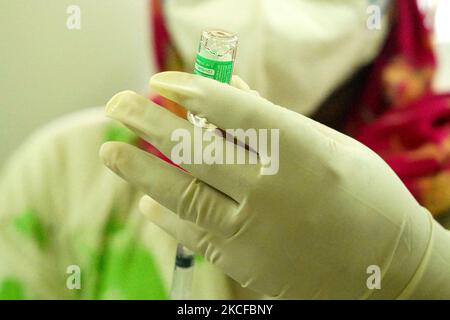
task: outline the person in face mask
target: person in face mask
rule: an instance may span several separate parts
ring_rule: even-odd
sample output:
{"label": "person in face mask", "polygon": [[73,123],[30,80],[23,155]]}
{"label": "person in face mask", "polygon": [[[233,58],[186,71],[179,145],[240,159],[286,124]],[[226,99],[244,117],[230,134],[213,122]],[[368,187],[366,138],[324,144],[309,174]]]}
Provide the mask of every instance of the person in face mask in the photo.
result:
{"label": "person in face mask", "polygon": [[[200,166],[188,168],[192,176],[130,145],[138,146],[168,161],[168,131],[176,127],[191,128],[186,121],[130,92],[117,95],[108,103],[108,114],[138,132],[141,137],[123,126],[104,117],[102,110],[95,109],[60,120],[37,134],[12,157],[0,180],[0,257],[0,298],[167,298],[177,239],[207,259],[199,258],[194,277],[193,297],[214,299],[278,297],[283,298],[437,298],[448,297],[446,264],[449,235],[417,203],[387,165],[376,155],[357,142],[300,114],[313,115],[328,96],[375,56],[382,44],[385,32],[370,33],[366,28],[366,2],[350,1],[288,1],[281,3],[273,1],[211,1],[167,2],[163,8],[160,1],[152,1],[157,60],[163,69],[172,70],[182,62],[189,71],[200,29],[211,19],[214,25],[239,32],[242,45],[249,42],[253,47],[241,45],[236,71],[268,100],[261,98],[237,77],[227,86],[183,73],[162,73],[152,79],[152,88],[161,95],[154,100],[179,115],[185,114],[171,100],[196,113],[203,113],[221,127],[284,128],[280,146],[280,173],[257,183],[259,167],[232,170]],[[376,263],[383,274],[382,290],[372,291],[366,284],[368,267]],[[127,183],[109,171],[98,157],[98,150],[104,141],[117,141],[102,146],[101,156],[107,165],[131,183]],[[141,209],[154,223],[150,223],[139,212],[139,203]],[[232,117],[224,106],[232,106]],[[236,20],[236,11],[243,16]]]}

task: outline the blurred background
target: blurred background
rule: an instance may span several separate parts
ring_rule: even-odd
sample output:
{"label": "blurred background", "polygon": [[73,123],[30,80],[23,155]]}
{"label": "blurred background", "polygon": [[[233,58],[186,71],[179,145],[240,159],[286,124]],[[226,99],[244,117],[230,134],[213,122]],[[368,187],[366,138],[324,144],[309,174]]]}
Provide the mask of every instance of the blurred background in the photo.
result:
{"label": "blurred background", "polygon": [[[148,80],[158,69],[192,71],[200,32],[206,28],[223,28],[237,33],[240,41],[235,72],[269,100],[350,134],[382,156],[414,195],[446,228],[450,226],[450,0],[63,0],[0,0],[0,175],[8,157],[36,130],[67,114],[105,104],[116,93],[123,90],[132,90],[142,94],[148,94]],[[34,141],[29,150],[11,161],[5,176],[1,176],[0,225],[7,235],[0,240],[0,296],[29,297],[66,297],[68,286],[64,286],[67,264],[86,267],[86,289],[78,297],[113,298],[164,298],[173,269],[175,241],[152,224],[141,223],[145,218],[138,213],[137,202],[140,196],[135,189],[116,177],[104,167],[98,155],[99,144],[105,140],[130,141],[129,132],[113,123],[85,126],[95,116],[102,120],[103,114],[99,108],[98,113],[80,112],[85,118],[60,122],[61,127]],[[225,298],[240,291],[242,286],[230,287],[220,271],[205,266],[205,274],[213,275],[196,282],[199,293],[209,298]],[[432,40],[438,59],[438,68],[435,74],[434,56],[429,47],[430,34],[422,25],[423,18],[414,1],[418,1],[428,23],[435,31]],[[378,5],[380,28],[368,28],[369,5]],[[79,8],[80,28],[67,27],[71,17]],[[177,107],[160,98],[162,106],[174,111]],[[379,50],[387,34],[390,45]],[[386,27],[388,21],[395,22],[390,33]],[[372,60],[377,68],[364,68]],[[430,94],[429,86],[432,79],[435,93]],[[148,152],[155,149],[139,141]],[[40,157],[32,157],[48,148]],[[163,210],[155,201],[155,210]],[[65,132],[74,123],[79,125]]]}
{"label": "blurred background", "polygon": [[[146,91],[148,79],[155,69],[149,46],[151,35],[148,19],[149,10],[147,0],[134,0],[130,1],[118,0],[0,0],[0,100],[0,167],[11,152],[35,129],[49,121],[69,112],[86,107],[102,105],[115,93],[124,89],[130,89],[142,93]],[[435,42],[439,56],[439,68],[435,83],[436,90],[450,89],[450,0],[421,0],[421,7],[429,12],[429,21],[435,25],[436,31]],[[67,8],[75,4],[82,8],[81,30],[70,30],[66,28]]]}
{"label": "blurred background", "polygon": [[[55,118],[78,109],[105,104],[113,94],[126,88],[139,92],[145,92],[149,77],[153,72],[152,60],[150,56],[149,41],[148,0],[125,0],[0,0],[0,109],[0,167],[8,155],[36,128]],[[69,15],[66,11],[70,5],[78,5],[81,9],[81,30],[69,30],[66,26],[66,21]]]}

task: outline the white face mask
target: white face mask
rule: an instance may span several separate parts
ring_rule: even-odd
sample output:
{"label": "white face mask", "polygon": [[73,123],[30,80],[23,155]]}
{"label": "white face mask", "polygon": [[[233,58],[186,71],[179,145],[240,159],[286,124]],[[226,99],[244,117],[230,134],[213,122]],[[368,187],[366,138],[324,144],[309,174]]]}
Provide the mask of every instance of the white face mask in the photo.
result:
{"label": "white face mask", "polygon": [[267,99],[300,113],[308,115],[314,113],[327,96],[363,65],[371,61],[378,52],[386,34],[387,24],[384,16],[380,22],[381,30],[371,30],[367,24],[376,20],[377,10],[370,5],[380,5],[386,1],[338,0],[318,1],[306,0],[171,0],[165,2],[165,13],[169,31],[189,71],[193,68],[197,44],[202,30],[209,28],[219,28],[237,33],[240,41],[236,64],[235,73],[239,75]]}

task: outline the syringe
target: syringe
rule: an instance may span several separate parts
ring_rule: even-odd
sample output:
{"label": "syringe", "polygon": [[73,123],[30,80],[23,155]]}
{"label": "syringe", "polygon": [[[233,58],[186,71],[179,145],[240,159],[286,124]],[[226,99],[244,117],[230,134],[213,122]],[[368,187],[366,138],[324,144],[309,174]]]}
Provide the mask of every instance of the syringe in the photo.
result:
{"label": "syringe", "polygon": [[[207,30],[202,32],[195,62],[194,73],[228,84],[231,80],[237,49],[238,39],[235,34],[221,30]],[[183,300],[191,298],[192,281],[194,265],[194,254],[189,250],[185,248],[182,244],[178,244],[173,275],[171,293],[171,298],[175,300]],[[187,119],[196,126],[208,129],[216,129],[216,127],[205,119],[188,112]]]}

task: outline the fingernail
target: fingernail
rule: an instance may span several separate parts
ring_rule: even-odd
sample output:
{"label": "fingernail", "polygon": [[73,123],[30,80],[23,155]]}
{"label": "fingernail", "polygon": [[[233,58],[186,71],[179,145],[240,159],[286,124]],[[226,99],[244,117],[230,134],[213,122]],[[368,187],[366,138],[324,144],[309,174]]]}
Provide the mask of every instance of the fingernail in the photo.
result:
{"label": "fingernail", "polygon": [[154,208],[154,200],[147,195],[145,195],[140,199],[139,206],[140,211],[146,216],[149,217],[149,213],[151,213]]}
{"label": "fingernail", "polygon": [[103,162],[106,166],[114,171],[116,171],[117,170],[116,161],[115,161],[117,156],[116,153],[117,153],[114,147],[114,144],[112,143],[107,142],[102,145],[99,151],[99,155]]}
{"label": "fingernail", "polygon": [[193,80],[195,76],[191,74],[180,72],[169,71],[156,74],[150,79],[150,85],[151,89],[165,97],[176,102],[180,102],[184,99],[192,97],[199,95],[196,90],[192,85]]}
{"label": "fingernail", "polygon": [[113,96],[106,105],[105,111],[108,115],[112,115],[117,112],[117,111],[123,103],[125,101],[131,97],[135,97],[137,95],[135,92],[128,90],[117,93]]}

